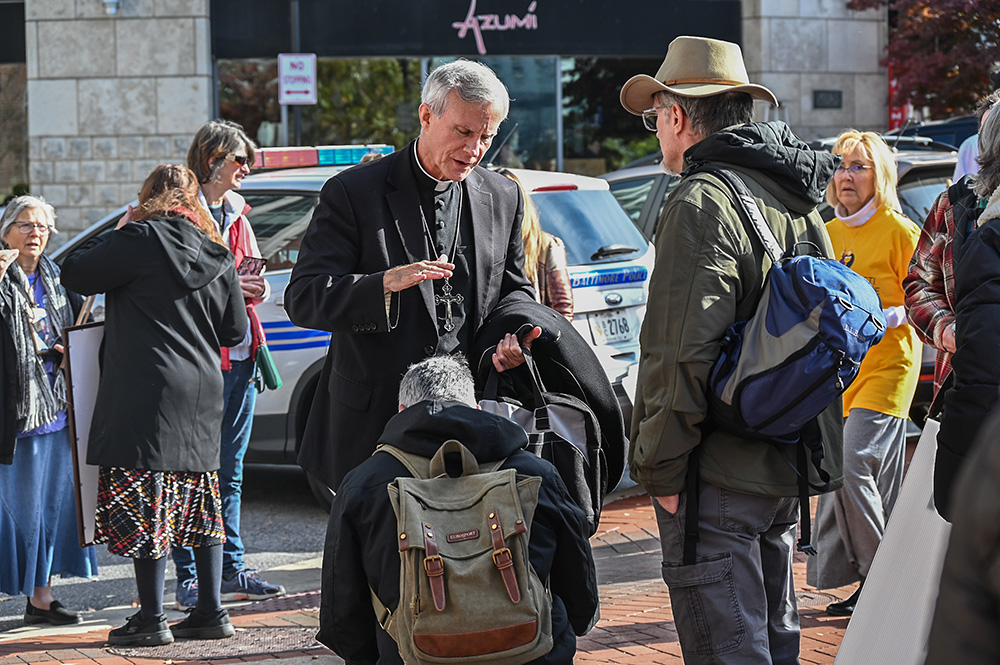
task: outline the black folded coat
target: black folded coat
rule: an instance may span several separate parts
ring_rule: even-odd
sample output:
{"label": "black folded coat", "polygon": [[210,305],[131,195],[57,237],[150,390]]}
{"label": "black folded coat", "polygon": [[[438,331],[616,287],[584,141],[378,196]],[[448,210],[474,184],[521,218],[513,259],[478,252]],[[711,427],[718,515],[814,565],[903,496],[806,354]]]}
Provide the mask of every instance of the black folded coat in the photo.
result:
{"label": "black folded coat", "polygon": [[[474,339],[469,361],[476,379],[477,395],[481,395],[492,368],[492,354],[496,345],[508,332],[527,330],[533,325],[542,328],[544,334],[532,344],[532,353],[547,391],[572,395],[584,401],[594,413],[601,427],[602,445],[607,462],[608,480],[607,491],[613,490],[623,475],[627,457],[627,442],[621,406],[603,368],[592,347],[564,317],[553,310],[536,302],[523,293],[515,292],[503,298],[486,319]],[[522,389],[515,370],[511,375],[514,394],[520,396]]]}

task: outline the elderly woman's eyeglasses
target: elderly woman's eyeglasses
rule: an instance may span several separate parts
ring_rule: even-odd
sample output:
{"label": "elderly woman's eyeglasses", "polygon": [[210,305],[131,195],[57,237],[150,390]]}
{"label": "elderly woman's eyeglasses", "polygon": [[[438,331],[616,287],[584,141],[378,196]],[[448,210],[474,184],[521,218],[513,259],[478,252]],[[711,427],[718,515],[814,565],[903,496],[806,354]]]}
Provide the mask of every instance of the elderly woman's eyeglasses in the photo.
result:
{"label": "elderly woman's eyeglasses", "polygon": [[251,167],[253,163],[251,159],[248,155],[241,155],[233,153],[229,153],[226,159],[234,162],[241,166],[245,166],[250,165]]}
{"label": "elderly woman's eyeglasses", "polygon": [[35,231],[42,236],[48,235],[50,231],[50,227],[46,224],[40,224],[29,222],[18,222],[14,224],[23,235],[28,235]]}
{"label": "elderly woman's eyeglasses", "polygon": [[658,109],[670,109],[666,106],[657,106],[646,110],[642,111],[641,115],[644,125],[649,131],[656,132],[657,130],[657,125]]}
{"label": "elderly woman's eyeglasses", "polygon": [[873,167],[869,165],[856,164],[852,165],[841,165],[836,168],[836,173],[840,175],[850,174],[853,175],[859,175],[866,170],[872,169]]}

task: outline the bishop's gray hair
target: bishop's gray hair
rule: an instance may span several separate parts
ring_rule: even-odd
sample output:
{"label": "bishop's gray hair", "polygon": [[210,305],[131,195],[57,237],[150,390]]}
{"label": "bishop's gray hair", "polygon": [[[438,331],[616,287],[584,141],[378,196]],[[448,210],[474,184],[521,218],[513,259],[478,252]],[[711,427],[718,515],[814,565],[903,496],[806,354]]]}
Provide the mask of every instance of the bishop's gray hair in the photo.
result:
{"label": "bishop's gray hair", "polygon": [[401,381],[399,391],[399,403],[402,407],[407,408],[421,401],[427,400],[460,402],[472,407],[477,406],[473,378],[466,359],[461,354],[432,356],[409,366]]}
{"label": "bishop's gray hair", "polygon": [[427,104],[435,116],[439,117],[445,112],[449,93],[454,90],[462,101],[472,104],[490,104],[502,123],[509,113],[509,95],[507,89],[492,70],[484,64],[464,59],[459,59],[435,69],[426,80],[421,93],[421,102]]}

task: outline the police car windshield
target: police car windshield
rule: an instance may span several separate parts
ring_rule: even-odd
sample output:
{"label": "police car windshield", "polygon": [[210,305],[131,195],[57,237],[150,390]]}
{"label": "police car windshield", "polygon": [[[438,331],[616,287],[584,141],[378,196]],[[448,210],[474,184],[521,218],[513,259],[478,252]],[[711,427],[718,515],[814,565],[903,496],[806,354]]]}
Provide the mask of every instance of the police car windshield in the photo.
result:
{"label": "police car windshield", "polygon": [[567,190],[569,191],[538,192],[532,193],[532,200],[538,210],[542,227],[545,231],[562,239],[566,246],[568,265],[582,265],[627,260],[640,256],[647,251],[648,243],[635,226],[610,192],[603,190]]}

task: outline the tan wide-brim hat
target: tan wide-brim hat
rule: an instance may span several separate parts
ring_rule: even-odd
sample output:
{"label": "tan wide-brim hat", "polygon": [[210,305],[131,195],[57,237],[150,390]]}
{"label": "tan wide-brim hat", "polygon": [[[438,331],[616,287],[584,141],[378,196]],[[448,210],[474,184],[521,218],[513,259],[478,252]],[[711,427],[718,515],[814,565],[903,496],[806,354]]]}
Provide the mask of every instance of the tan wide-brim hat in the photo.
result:
{"label": "tan wide-brim hat", "polygon": [[643,74],[633,76],[623,86],[620,97],[623,107],[634,115],[638,115],[653,106],[652,96],[657,92],[668,91],[683,97],[706,97],[728,92],[744,92],[759,100],[769,102],[777,108],[778,102],[774,94],[766,87],[749,82],[740,47],[734,43],[702,37],[680,36],[671,42],[664,60],[654,78]]}

